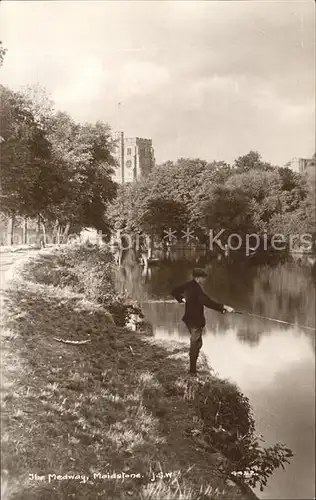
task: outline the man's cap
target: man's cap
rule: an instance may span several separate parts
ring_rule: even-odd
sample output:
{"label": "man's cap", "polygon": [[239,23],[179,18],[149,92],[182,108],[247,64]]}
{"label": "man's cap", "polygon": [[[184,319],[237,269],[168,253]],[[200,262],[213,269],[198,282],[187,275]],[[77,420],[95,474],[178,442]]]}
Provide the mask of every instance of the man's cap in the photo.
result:
{"label": "man's cap", "polygon": [[207,277],[207,274],[203,269],[199,268],[195,268],[193,271],[193,277]]}

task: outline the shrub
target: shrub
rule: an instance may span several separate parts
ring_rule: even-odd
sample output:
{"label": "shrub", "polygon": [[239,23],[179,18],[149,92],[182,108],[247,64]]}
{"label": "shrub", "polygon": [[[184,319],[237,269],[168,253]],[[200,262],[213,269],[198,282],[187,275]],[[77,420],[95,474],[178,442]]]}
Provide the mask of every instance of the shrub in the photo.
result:
{"label": "shrub", "polygon": [[243,481],[251,487],[256,487],[258,482],[261,490],[267,484],[267,480],[276,468],[282,467],[284,470],[284,464],[289,462],[289,458],[293,456],[292,450],[279,443],[264,449],[259,443],[264,441],[262,437],[256,435],[254,415],[248,398],[232,383],[219,379],[214,379],[211,384],[200,382],[199,390],[195,392],[194,401],[199,409],[201,419],[203,423],[203,434],[211,446],[215,447],[229,459],[231,466],[229,473],[236,477],[241,476]]}
{"label": "shrub", "polygon": [[92,302],[103,305],[111,314],[117,326],[125,326],[132,314],[143,316],[141,310],[137,304],[130,301],[126,295],[117,293],[115,289],[113,270],[114,257],[106,247],[100,247],[89,244],[83,245],[62,247],[48,255],[41,255],[27,263],[23,271],[24,278],[37,283],[56,286],[62,288],[69,287],[73,292],[83,294],[86,299]]}

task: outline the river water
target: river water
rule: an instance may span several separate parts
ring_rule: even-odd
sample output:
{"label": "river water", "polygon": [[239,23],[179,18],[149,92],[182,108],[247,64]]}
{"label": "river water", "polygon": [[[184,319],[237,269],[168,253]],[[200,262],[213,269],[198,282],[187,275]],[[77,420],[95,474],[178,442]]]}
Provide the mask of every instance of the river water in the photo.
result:
{"label": "river water", "polygon": [[[295,455],[285,469],[276,469],[263,492],[254,490],[260,499],[310,499],[315,497],[315,331],[303,329],[297,326],[288,326],[244,315],[225,315],[206,309],[207,328],[203,341],[203,349],[212,367],[219,376],[235,382],[249,399],[254,410],[257,433],[263,434],[267,445],[281,442],[291,448]],[[315,267],[310,263],[302,264],[288,260],[271,265],[246,262],[230,262],[226,259],[219,261],[215,259],[205,263],[210,275],[204,288],[208,295],[215,300],[232,306],[236,309],[301,325],[315,327]],[[136,264],[133,256],[128,256],[117,272],[117,289],[125,289],[135,298],[141,301],[152,299],[171,299],[170,292],[172,288],[188,279],[191,266],[202,263],[198,255],[186,256],[183,252],[171,261],[166,260],[146,271]],[[154,328],[154,336],[190,342],[185,326],[181,321],[184,306],[176,303],[144,303],[141,307]]]}

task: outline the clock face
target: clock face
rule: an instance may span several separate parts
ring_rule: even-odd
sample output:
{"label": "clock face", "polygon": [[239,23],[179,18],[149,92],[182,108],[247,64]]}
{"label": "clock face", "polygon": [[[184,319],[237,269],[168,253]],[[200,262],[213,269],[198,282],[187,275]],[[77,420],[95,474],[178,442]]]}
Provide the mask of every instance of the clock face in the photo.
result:
{"label": "clock face", "polygon": [[131,168],[132,166],[132,161],[131,160],[127,160],[126,162],[126,166],[127,168]]}

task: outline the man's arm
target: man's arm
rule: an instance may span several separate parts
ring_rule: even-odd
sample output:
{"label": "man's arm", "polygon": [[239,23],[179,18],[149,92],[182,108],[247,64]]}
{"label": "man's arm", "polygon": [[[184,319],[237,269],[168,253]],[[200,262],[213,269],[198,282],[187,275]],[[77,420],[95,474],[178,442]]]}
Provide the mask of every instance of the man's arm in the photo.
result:
{"label": "man's arm", "polygon": [[219,303],[216,302],[211,299],[205,294],[203,292],[203,305],[209,308],[213,309],[222,313],[226,313],[226,312],[230,313],[234,313],[235,311],[232,307]]}
{"label": "man's arm", "polygon": [[204,292],[202,295],[202,304],[208,308],[218,311],[222,313],[225,311],[225,305],[220,303],[218,303],[209,298]]}
{"label": "man's arm", "polygon": [[184,293],[186,289],[186,284],[184,284],[180,286],[175,288],[172,290],[171,295],[180,303],[184,302],[185,297]]}

